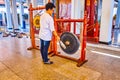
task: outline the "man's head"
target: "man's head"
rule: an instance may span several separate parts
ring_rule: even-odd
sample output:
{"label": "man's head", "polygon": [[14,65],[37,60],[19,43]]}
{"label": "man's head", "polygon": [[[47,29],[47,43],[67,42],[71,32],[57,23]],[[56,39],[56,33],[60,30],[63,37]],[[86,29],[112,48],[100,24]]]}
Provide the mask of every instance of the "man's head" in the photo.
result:
{"label": "man's head", "polygon": [[52,3],[47,3],[45,7],[47,12],[48,12],[51,16],[54,10],[55,6],[53,3]]}

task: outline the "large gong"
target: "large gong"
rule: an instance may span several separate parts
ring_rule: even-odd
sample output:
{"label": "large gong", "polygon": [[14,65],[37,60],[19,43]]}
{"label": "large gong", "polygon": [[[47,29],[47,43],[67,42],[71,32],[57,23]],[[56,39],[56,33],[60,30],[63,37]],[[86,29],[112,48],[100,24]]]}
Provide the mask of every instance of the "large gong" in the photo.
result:
{"label": "large gong", "polygon": [[35,15],[34,19],[33,20],[33,24],[36,28],[40,28],[40,15]]}
{"label": "large gong", "polygon": [[74,54],[79,48],[80,42],[76,35],[75,35],[72,33],[68,32],[64,32],[60,37],[60,40],[65,44],[66,48],[63,48],[61,44],[60,45],[60,46],[65,53],[70,54]]}

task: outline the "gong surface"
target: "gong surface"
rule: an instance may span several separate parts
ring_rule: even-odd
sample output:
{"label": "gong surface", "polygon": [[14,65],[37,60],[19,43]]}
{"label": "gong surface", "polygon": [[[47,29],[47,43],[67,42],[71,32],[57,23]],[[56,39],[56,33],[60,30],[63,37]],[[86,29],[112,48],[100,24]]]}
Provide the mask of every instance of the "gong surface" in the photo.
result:
{"label": "gong surface", "polygon": [[40,28],[40,15],[36,15],[33,20],[33,24],[36,28]]}
{"label": "gong surface", "polygon": [[60,40],[65,44],[66,48],[63,48],[61,44],[60,45],[61,48],[65,53],[70,54],[74,54],[79,48],[80,42],[76,35],[75,35],[72,33],[68,32],[64,32],[60,37]]}

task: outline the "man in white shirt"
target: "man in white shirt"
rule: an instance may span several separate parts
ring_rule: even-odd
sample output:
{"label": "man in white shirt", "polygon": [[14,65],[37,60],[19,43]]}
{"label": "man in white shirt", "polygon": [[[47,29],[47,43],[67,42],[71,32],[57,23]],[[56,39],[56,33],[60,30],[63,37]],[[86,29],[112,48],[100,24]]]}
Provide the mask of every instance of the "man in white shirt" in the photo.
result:
{"label": "man in white shirt", "polygon": [[47,3],[45,7],[46,8],[46,12],[45,13],[41,15],[40,22],[40,28],[39,35],[41,43],[41,48],[40,52],[41,50],[41,55],[44,63],[47,64],[52,64],[53,62],[48,59],[48,50],[50,42],[52,38],[52,34],[53,35],[56,37],[57,37],[58,40],[60,40],[55,30],[54,25],[54,21],[52,17],[52,14],[54,10],[55,6],[53,3]]}

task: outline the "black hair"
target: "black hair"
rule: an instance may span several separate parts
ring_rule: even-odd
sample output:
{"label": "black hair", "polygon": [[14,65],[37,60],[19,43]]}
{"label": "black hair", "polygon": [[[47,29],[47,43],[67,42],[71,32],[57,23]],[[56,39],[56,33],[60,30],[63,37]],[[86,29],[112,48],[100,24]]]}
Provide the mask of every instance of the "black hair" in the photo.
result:
{"label": "black hair", "polygon": [[53,3],[50,2],[45,5],[46,10],[52,9],[56,7],[55,6]]}

